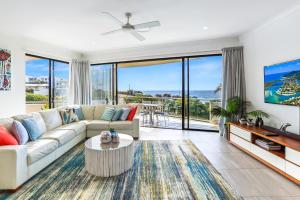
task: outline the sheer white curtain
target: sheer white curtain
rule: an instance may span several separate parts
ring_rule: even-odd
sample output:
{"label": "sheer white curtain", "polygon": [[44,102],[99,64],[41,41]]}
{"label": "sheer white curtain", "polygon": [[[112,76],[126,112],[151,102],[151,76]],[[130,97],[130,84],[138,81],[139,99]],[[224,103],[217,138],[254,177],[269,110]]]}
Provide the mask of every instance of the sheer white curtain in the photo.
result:
{"label": "sheer white curtain", "polygon": [[91,88],[90,69],[90,65],[88,61],[76,60],[72,60],[70,66],[70,104],[85,105],[90,105],[91,103]]}

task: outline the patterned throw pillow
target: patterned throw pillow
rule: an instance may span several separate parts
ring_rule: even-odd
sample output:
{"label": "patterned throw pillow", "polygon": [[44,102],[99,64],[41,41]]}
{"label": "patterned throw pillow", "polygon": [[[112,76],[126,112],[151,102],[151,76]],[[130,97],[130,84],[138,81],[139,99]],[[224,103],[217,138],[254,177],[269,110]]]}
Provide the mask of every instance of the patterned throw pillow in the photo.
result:
{"label": "patterned throw pillow", "polygon": [[20,145],[23,145],[27,143],[29,139],[28,133],[24,126],[23,127],[22,123],[16,120],[15,121],[14,119],[13,124],[11,129],[12,133],[17,140]]}
{"label": "patterned throw pillow", "polygon": [[115,112],[115,109],[114,108],[106,107],[101,117],[101,120],[110,121],[112,121],[113,116]]}
{"label": "patterned throw pillow", "polygon": [[67,108],[69,109],[65,109],[58,112],[60,113],[62,119],[63,125],[78,121],[79,121],[78,116],[76,114],[74,109],[72,108]]}
{"label": "patterned throw pillow", "polygon": [[112,121],[116,121],[120,120],[120,118],[123,112],[123,109],[121,108],[117,108],[116,110],[115,108],[115,112],[112,118]]}
{"label": "patterned throw pillow", "polygon": [[125,121],[126,121],[131,109],[129,108],[122,108],[123,113],[122,114],[120,118],[120,120]]}
{"label": "patterned throw pillow", "polygon": [[21,120],[21,122],[27,131],[29,137],[31,141],[34,141],[39,138],[42,134],[42,132],[39,127],[37,122],[33,117],[31,118],[26,118]]}

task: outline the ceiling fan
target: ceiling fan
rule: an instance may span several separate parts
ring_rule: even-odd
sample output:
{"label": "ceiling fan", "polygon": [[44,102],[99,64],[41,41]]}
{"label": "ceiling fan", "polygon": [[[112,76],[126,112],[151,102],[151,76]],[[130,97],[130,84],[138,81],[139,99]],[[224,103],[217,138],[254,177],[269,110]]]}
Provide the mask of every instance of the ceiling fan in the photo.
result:
{"label": "ceiling fan", "polygon": [[157,27],[160,26],[160,22],[158,21],[153,21],[137,24],[134,25],[130,23],[130,18],[132,17],[132,13],[126,12],[125,15],[127,19],[127,21],[128,22],[124,23],[116,17],[111,14],[108,12],[101,12],[106,15],[117,23],[121,26],[121,28],[107,32],[100,34],[103,35],[107,35],[119,32],[126,32],[130,34],[140,41],[146,40],[145,39],[145,37],[138,32],[145,32],[145,29],[149,29],[153,27]]}

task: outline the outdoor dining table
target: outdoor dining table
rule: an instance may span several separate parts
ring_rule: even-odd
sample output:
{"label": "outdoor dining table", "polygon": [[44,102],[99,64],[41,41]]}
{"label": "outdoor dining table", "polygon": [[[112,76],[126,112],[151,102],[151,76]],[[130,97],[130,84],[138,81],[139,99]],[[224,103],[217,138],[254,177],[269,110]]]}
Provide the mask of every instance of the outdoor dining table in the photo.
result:
{"label": "outdoor dining table", "polygon": [[142,104],[143,111],[144,110],[149,111],[150,119],[150,125],[154,125],[154,112],[158,110],[162,110],[161,109],[163,105],[164,104],[153,104],[146,103]]}

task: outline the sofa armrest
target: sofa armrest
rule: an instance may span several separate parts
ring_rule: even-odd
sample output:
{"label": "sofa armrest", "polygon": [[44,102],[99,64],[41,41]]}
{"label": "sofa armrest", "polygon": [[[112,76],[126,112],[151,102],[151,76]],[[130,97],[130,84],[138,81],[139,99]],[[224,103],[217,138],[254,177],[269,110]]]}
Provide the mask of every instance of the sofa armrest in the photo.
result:
{"label": "sofa armrest", "polygon": [[132,136],[137,139],[138,137],[139,139],[139,117],[137,116],[135,116],[132,122],[133,124],[133,135]]}
{"label": "sofa armrest", "polygon": [[23,183],[27,180],[27,147],[24,145],[16,145],[12,146],[0,146],[0,190],[12,189],[16,189],[17,188]]}

